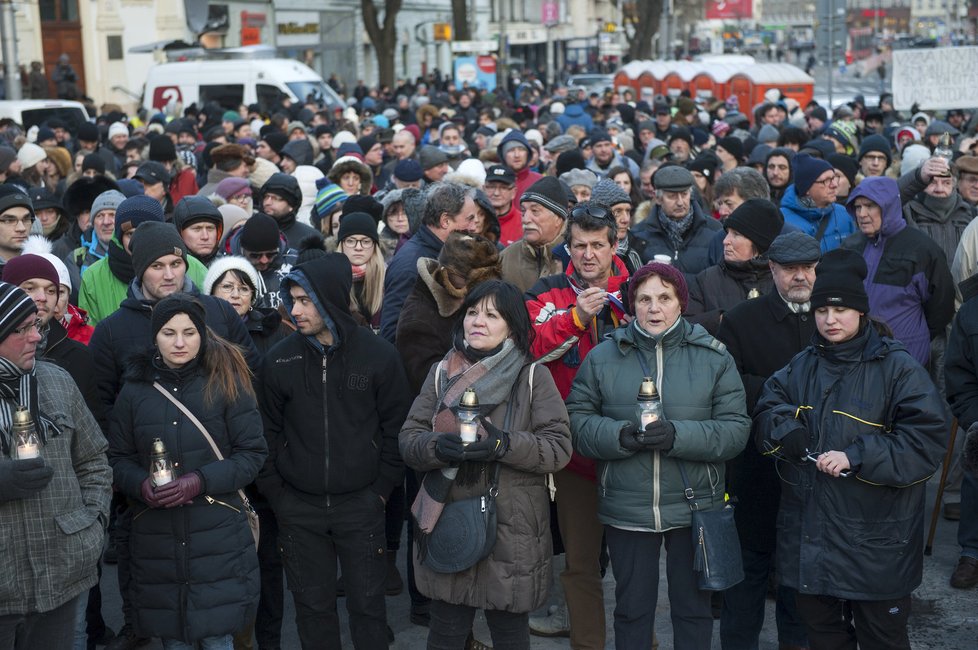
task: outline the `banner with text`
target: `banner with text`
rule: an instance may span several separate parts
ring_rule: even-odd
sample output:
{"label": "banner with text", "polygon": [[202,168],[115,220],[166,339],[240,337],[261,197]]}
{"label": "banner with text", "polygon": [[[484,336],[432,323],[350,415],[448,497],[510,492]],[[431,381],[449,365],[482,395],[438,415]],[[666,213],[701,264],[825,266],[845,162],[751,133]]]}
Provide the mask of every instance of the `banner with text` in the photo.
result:
{"label": "banner with text", "polygon": [[942,47],[933,49],[916,49],[896,50],[892,51],[892,84],[894,108],[898,110],[908,110],[916,103],[921,110],[942,110],[958,108],[978,108],[978,47]]}

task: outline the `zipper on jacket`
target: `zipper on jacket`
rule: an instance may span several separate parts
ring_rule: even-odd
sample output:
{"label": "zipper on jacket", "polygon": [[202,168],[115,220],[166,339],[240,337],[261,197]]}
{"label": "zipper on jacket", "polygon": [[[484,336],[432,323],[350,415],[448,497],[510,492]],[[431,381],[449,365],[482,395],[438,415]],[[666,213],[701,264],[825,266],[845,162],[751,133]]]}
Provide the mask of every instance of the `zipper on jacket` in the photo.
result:
{"label": "zipper on jacket", "polygon": [[698,530],[698,542],[700,547],[704,565],[704,574],[708,579],[710,576],[710,570],[704,530],[701,525]]}
{"label": "zipper on jacket", "polygon": [[208,495],[205,495],[205,499],[208,503],[212,505],[217,504],[224,506],[238,513],[242,512],[241,510],[225,502],[215,499]]}
{"label": "zipper on jacket", "polygon": [[324,491],[328,493],[329,467],[329,460],[330,450],[329,439],[327,379],[328,357],[324,354],[322,358],[322,390],[323,412],[324,440]]}
{"label": "zipper on jacket", "polygon": [[[655,530],[663,530],[660,507],[661,487],[661,452],[657,450],[653,452],[653,513]],[[661,400],[662,396],[662,382],[664,373],[663,362],[662,341],[656,342],[656,360],[657,366],[656,371],[657,375],[656,380],[656,384]]]}

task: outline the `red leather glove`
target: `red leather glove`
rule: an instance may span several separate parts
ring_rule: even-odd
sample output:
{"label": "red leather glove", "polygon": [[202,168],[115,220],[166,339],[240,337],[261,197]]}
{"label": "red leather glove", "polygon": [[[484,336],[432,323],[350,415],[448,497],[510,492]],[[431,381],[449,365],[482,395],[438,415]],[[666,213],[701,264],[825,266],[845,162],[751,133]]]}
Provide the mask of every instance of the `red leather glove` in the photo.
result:
{"label": "red leather glove", "polygon": [[149,506],[154,508],[158,508],[162,506],[160,502],[160,493],[156,491],[152,481],[152,477],[148,477],[142,482],[140,491],[142,500]]}
{"label": "red leather glove", "polygon": [[156,493],[161,505],[166,508],[170,508],[190,503],[194,497],[198,496],[202,490],[202,480],[201,475],[195,471],[183,475],[171,482],[157,489]]}

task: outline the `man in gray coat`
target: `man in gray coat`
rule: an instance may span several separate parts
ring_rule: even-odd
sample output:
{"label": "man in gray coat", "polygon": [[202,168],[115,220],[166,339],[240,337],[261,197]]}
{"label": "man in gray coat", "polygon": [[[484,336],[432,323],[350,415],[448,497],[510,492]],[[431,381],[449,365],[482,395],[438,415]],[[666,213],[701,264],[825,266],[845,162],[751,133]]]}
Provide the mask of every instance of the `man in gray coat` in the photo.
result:
{"label": "man in gray coat", "polygon": [[[55,365],[34,361],[40,336],[36,305],[26,293],[12,284],[0,282],[0,477],[0,546],[4,553],[0,565],[0,648],[71,648],[79,596],[95,584],[109,508],[112,475],[106,457],[107,442],[69,374]],[[13,415],[19,406],[25,406],[33,421],[37,437],[27,443],[12,432]]]}

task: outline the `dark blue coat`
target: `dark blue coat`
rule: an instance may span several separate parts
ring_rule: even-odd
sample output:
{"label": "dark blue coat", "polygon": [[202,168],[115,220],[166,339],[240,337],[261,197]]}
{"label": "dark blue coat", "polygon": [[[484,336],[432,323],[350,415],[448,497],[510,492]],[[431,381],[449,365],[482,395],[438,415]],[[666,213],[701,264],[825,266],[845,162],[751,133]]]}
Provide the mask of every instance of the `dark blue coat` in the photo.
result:
{"label": "dark blue coat", "polygon": [[426,226],[422,225],[419,229],[396,253],[391,260],[385,276],[384,291],[384,300],[381,321],[381,336],[391,343],[395,342],[398,321],[401,309],[405,301],[410,294],[418,277],[417,264],[418,259],[423,258],[437,259],[444,243]]}

